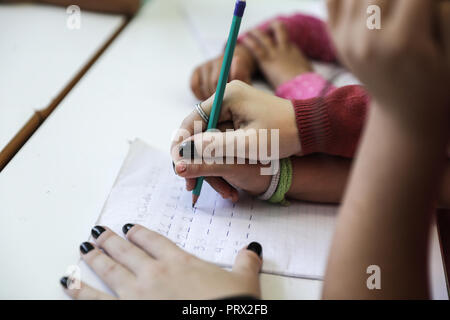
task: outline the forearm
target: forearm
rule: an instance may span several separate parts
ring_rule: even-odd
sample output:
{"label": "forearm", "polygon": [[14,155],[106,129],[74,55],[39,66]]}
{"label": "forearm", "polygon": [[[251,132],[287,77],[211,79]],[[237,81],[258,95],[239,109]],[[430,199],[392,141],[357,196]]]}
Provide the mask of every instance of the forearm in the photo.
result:
{"label": "forearm", "polygon": [[294,199],[305,201],[323,203],[340,203],[346,185],[351,164],[350,160],[338,157],[334,157],[323,155],[312,155],[303,157],[295,157],[291,158],[293,169],[293,175],[291,187],[287,193],[287,197]]}
{"label": "forearm", "polygon": [[[448,114],[425,121],[418,121],[411,125],[411,121],[397,118],[385,109],[373,107],[368,124],[345,196],[329,258],[323,293],[324,298],[428,298],[427,267],[427,250],[430,220],[438,192],[439,181],[442,176],[448,132],[447,126]],[[369,276],[366,272],[367,267],[375,264],[381,268],[381,290],[368,290],[365,282]]]}
{"label": "forearm", "polygon": [[[308,156],[292,158],[293,172],[292,184],[287,194],[289,198],[303,201],[338,204],[342,202],[342,199],[350,172],[352,160],[338,157],[317,154]],[[450,162],[448,159],[445,164],[445,169],[440,189],[438,201],[438,207],[443,208],[450,209]]]}

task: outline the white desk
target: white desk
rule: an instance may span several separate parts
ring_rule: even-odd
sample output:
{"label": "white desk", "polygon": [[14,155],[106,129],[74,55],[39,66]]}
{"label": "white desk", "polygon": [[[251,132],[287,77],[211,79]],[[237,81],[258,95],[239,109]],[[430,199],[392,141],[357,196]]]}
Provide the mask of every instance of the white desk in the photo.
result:
{"label": "white desk", "polygon": [[[158,148],[168,152],[171,135],[185,115],[190,112],[195,101],[189,90],[189,79],[193,66],[205,59],[182,17],[182,11],[176,0],[155,0],[147,4],[38,131],[22,149],[0,175],[0,223],[3,227],[0,236],[2,257],[6,257],[0,266],[0,298],[64,298],[58,280],[68,266],[77,262],[79,256],[78,245],[87,238],[101,210],[128,149],[128,141],[138,137]],[[321,281],[304,280],[262,275],[263,298],[316,299],[320,297]]]}
{"label": "white desk", "polygon": [[0,152],[30,118],[35,110],[47,107],[51,102],[65,87],[69,82],[124,22],[124,17],[116,15],[108,15],[85,12],[81,12],[81,28],[72,30],[67,27],[66,22],[69,16],[66,12],[66,8],[32,4],[11,5],[3,3],[0,7],[0,50],[1,54],[0,65]]}

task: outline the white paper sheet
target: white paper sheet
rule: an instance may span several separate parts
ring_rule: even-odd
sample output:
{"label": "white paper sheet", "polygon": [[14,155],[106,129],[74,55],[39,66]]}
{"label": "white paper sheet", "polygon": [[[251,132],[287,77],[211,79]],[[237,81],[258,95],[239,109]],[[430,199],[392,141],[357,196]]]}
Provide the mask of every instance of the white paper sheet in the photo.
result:
{"label": "white paper sheet", "polygon": [[295,277],[321,279],[324,273],[327,255],[335,222],[335,207],[293,202],[289,208],[268,204],[243,194],[239,202],[235,205],[219,196],[205,183],[199,200],[195,209],[191,209],[191,193],[184,189],[184,180],[174,174],[169,155],[151,148],[141,141],[136,139],[131,145],[130,150],[97,224],[109,227],[120,235],[122,226],[127,223],[139,223],[166,236],[189,252],[204,259],[224,267],[230,267],[233,263],[237,251],[252,241],[257,241],[262,244],[264,261],[262,272]]}

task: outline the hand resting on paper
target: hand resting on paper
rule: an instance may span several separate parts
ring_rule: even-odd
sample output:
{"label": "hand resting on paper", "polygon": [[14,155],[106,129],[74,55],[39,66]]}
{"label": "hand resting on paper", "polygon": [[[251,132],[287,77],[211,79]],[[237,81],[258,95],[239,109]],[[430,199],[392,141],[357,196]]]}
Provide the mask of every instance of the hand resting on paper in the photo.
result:
{"label": "hand resting on paper", "polygon": [[260,298],[259,272],[262,264],[261,254],[263,248],[257,243],[252,243],[238,253],[232,271],[227,271],[213,264],[197,258],[181,249],[165,237],[142,226],[127,224],[123,229],[127,236],[127,240],[120,237],[109,229],[97,226],[92,229],[92,233],[95,239],[95,245],[86,242],[81,245],[81,257],[115,294],[115,296],[102,292],[84,283],[80,285],[79,289],[75,288],[73,279],[62,277],[61,282],[65,291],[69,296],[77,300],[110,299],[213,299],[235,297]]}

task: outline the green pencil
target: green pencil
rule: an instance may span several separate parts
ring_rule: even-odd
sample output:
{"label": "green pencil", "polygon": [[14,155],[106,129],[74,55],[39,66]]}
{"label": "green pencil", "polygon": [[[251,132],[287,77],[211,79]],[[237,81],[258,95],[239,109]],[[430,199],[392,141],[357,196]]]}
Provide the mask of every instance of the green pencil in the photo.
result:
{"label": "green pencil", "polygon": [[[242,18],[243,16],[246,4],[246,0],[238,0],[235,5],[233,18],[225,51],[219,79],[217,86],[215,97],[208,124],[207,129],[208,130],[216,128],[220,114],[224,93],[228,79],[231,64]],[[204,177],[199,177],[196,181],[196,185],[192,193],[192,207],[194,207],[200,195],[203,183]]]}

